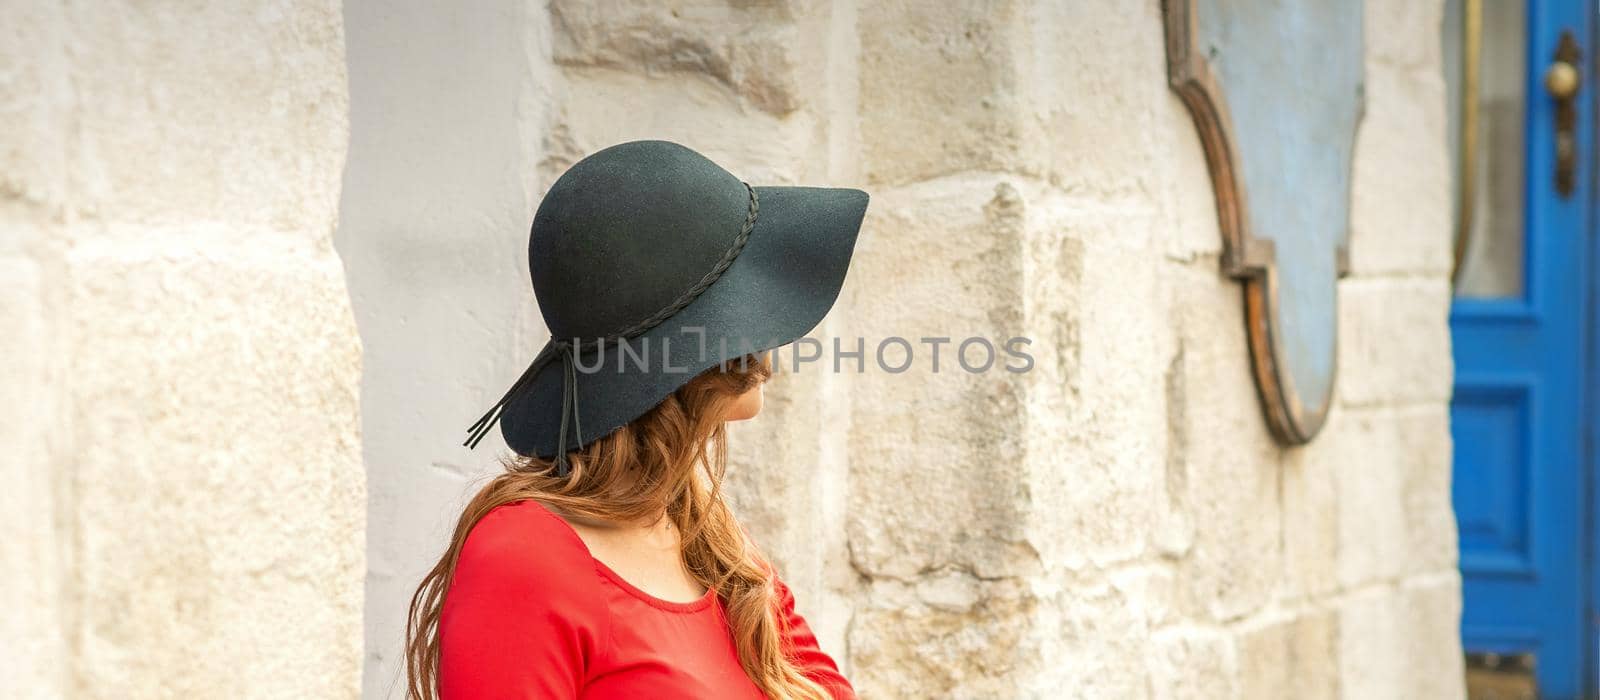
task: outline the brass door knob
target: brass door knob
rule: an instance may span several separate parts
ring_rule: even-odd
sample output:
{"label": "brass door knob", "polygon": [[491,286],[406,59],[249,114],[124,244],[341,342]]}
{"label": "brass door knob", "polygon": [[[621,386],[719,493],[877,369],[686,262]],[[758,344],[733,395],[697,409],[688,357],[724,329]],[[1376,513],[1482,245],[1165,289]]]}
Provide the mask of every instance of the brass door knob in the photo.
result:
{"label": "brass door knob", "polygon": [[1581,84],[1579,71],[1571,62],[1556,60],[1550,65],[1544,76],[1544,84],[1549,94],[1559,100],[1566,100],[1575,96],[1578,92]]}
{"label": "brass door knob", "polygon": [[1557,193],[1564,198],[1572,196],[1576,183],[1575,173],[1578,163],[1578,149],[1576,135],[1578,111],[1575,97],[1582,87],[1583,77],[1579,68],[1582,52],[1571,31],[1564,31],[1544,76],[1545,88],[1555,103],[1555,122],[1554,141],[1556,161],[1554,183]]}

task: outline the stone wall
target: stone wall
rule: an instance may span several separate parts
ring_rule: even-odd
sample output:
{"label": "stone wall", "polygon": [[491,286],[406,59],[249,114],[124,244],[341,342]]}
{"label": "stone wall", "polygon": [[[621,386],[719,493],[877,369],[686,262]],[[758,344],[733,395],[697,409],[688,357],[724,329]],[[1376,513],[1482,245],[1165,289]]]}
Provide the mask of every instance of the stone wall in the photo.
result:
{"label": "stone wall", "polygon": [[649,137],[685,142],[753,183],[859,185],[874,197],[847,291],[816,337],[1031,336],[1038,366],[1024,375],[804,371],[779,378],[762,420],[737,426],[732,486],[741,516],[777,558],[824,642],[867,697],[1457,697],[1462,695],[1454,525],[1449,505],[1448,186],[1437,3],[1371,0],[1367,14],[1367,115],[1357,143],[1350,277],[1341,283],[1340,384],[1329,426],[1308,448],[1280,449],[1266,433],[1249,372],[1238,285],[1218,274],[1220,242],[1205,164],[1190,116],[1167,87],[1159,3],[828,1],[674,4],[633,0],[473,3],[364,2],[348,6],[353,135],[340,240],[366,348],[365,454],[371,485],[366,688],[370,698],[393,694],[405,598],[443,545],[450,520],[504,447],[493,436],[473,454],[456,447],[462,430],[514,377],[544,338],[528,290],[522,247],[537,198],[566,164],[616,141]]}
{"label": "stone wall", "polygon": [[1166,86],[1159,3],[792,0],[668,5],[640,0],[456,3],[307,0],[276,0],[254,6],[12,3],[0,38],[0,322],[0,476],[0,605],[0,678],[22,698],[396,696],[405,598],[440,549],[455,513],[503,449],[496,436],[467,453],[459,435],[544,341],[523,265],[526,225],[544,189],[568,164],[605,145],[637,137],[670,138],[697,148],[752,183],[857,185],[874,197],[847,290],[816,338],[1031,337],[1037,364],[1029,374],[826,373],[819,364],[779,377],[762,420],[736,426],[731,490],[742,517],[779,562],[823,641],[867,697],[1460,697],[1459,591],[1449,490],[1448,178],[1436,3],[1369,1],[1366,109],[1356,155],[1350,277],[1341,283],[1340,387],[1328,428],[1308,448],[1280,449],[1266,434],[1249,375],[1237,285],[1218,274],[1219,239],[1204,160],[1188,114]]}
{"label": "stone wall", "polygon": [[0,37],[0,322],[0,388],[0,528],[0,694],[13,698],[349,698],[358,692],[364,501],[358,430],[359,343],[340,264],[331,245],[348,133],[343,38],[337,1],[275,0],[242,11],[233,3],[5,2]]}
{"label": "stone wall", "polygon": [[1041,367],[1006,384],[957,374],[930,381],[867,375],[851,388],[848,553],[860,584],[846,641],[855,678],[865,691],[973,697],[1050,697],[1065,687],[1087,697],[1448,697],[1462,694],[1454,526],[1449,502],[1448,188],[1437,8],[1420,3],[1368,3],[1367,110],[1355,163],[1352,276],[1341,284],[1340,392],[1328,429],[1308,448],[1280,450],[1266,434],[1249,374],[1238,286],[1218,275],[1219,237],[1203,158],[1189,115],[1166,87],[1159,7],[1018,2],[967,6],[868,3],[861,10],[861,168],[876,199],[854,285],[849,327],[860,333],[1009,336],[1018,328],[1041,342]]}

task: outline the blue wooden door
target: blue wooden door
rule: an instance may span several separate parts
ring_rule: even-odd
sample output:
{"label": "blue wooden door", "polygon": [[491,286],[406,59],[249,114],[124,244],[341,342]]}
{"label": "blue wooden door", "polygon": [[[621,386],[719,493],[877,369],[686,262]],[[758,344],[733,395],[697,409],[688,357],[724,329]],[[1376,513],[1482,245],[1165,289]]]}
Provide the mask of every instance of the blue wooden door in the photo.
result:
{"label": "blue wooden door", "polygon": [[[1591,38],[1593,5],[1572,0],[1483,0],[1477,95],[1463,87],[1473,82],[1466,68],[1451,74],[1452,95],[1477,112],[1476,151],[1458,152],[1458,165],[1475,152],[1475,164],[1462,169],[1474,187],[1459,193],[1459,215],[1467,217],[1451,315],[1456,380],[1450,415],[1455,448],[1453,494],[1459,530],[1464,600],[1462,635],[1467,651],[1530,655],[1541,698],[1593,698],[1596,692],[1591,587],[1592,463],[1587,446],[1590,368],[1592,220],[1594,53]],[[1447,53],[1470,56],[1469,42],[1452,46],[1451,32],[1467,29],[1461,12],[1480,3],[1455,0],[1445,29]],[[1546,79],[1560,53],[1578,71]],[[1564,101],[1553,93],[1576,76],[1576,97]],[[1468,134],[1453,133],[1458,146]]]}

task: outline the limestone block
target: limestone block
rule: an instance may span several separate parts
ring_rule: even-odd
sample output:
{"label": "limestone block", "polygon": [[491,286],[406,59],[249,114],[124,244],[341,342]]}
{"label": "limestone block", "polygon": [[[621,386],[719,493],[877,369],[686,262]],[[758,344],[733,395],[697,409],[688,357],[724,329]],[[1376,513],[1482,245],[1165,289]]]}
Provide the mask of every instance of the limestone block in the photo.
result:
{"label": "limestone block", "polygon": [[1400,690],[1408,686],[1408,676],[1412,671],[1407,657],[1408,641],[1407,623],[1400,596],[1393,587],[1366,589],[1359,594],[1345,599],[1339,606],[1339,659],[1342,682],[1340,690],[1343,698],[1351,700],[1370,698],[1396,698],[1411,697]]}
{"label": "limestone block", "polygon": [[1164,49],[1157,6],[1107,2],[1081,3],[1031,3],[998,1],[957,3],[877,2],[860,7],[861,78],[860,99],[864,166],[870,183],[902,184],[968,170],[1017,172],[1050,181],[1068,192],[1120,197],[1149,195],[1169,144],[1155,111],[1166,103]]}
{"label": "limestone block", "polygon": [[727,2],[672,6],[637,0],[608,0],[601,2],[562,0],[550,4],[555,60],[560,65],[605,67],[644,74],[683,72],[713,82],[763,111],[779,117],[798,108],[801,98],[797,84],[800,65],[793,53],[798,38],[793,25],[796,8],[794,2],[756,3]]}
{"label": "limestone block", "polygon": [[[870,216],[872,237],[864,240],[854,275],[864,304],[852,311],[849,324],[864,336],[943,337],[1029,337],[1034,365],[1027,373],[964,375],[947,364],[940,374],[923,362],[919,377],[870,371],[853,383],[852,516],[864,524],[886,517],[896,526],[851,531],[856,565],[901,576],[958,561],[1018,573],[1032,570],[1034,558],[1075,566],[1086,559],[1102,565],[1133,559],[1172,529],[1163,453],[1166,424],[1162,386],[1165,319],[1146,312],[1166,306],[1158,269],[1144,264],[1152,218],[1138,209],[1097,207],[1087,201],[1049,196],[1032,184],[974,175],[879,193]],[[964,522],[963,532],[928,531],[926,542],[906,529],[902,519],[910,515]],[[1010,459],[981,440],[1026,453]],[[903,440],[905,434],[939,436],[937,440]],[[877,559],[894,565],[880,570]]]}
{"label": "limestone block", "polygon": [[[1358,133],[1353,166],[1350,255],[1351,270],[1358,275],[1390,273],[1426,273],[1437,276],[1448,275],[1453,263],[1452,175],[1449,154],[1441,147],[1447,124],[1444,78],[1435,71],[1403,71],[1385,63],[1369,60],[1366,73],[1366,112]],[[1421,43],[1438,45],[1435,37]],[[1430,3],[1404,3],[1421,7]]]}
{"label": "limestone block", "polygon": [[1279,582],[1283,557],[1280,491],[1282,472],[1278,447],[1267,432],[1251,374],[1237,284],[1221,276],[1212,264],[1167,265],[1172,324],[1178,337],[1175,353],[1168,360],[1168,483],[1177,507],[1183,510],[1193,531],[1193,546],[1172,553],[1182,557],[1179,578],[1185,610],[1200,619],[1232,619],[1263,606]]}
{"label": "limestone block", "polygon": [[1165,312],[1168,300],[1163,266],[1149,264],[1156,219],[1149,208],[1126,205],[1101,206],[1085,199],[1042,196],[1030,198],[1030,207],[1037,210],[1028,243],[1026,328],[1042,361],[1028,377],[1030,495],[1039,506],[1033,509],[1032,538],[1046,560],[1075,567],[1085,562],[1101,567],[1136,559],[1148,550],[1184,550],[1189,537],[1181,509],[1174,509],[1166,464],[1168,441],[1165,381],[1173,336]]}
{"label": "limestone block", "polygon": [[[1119,698],[1140,697],[1149,693],[1149,680],[1143,664],[1129,661],[1145,657],[1150,646],[1150,628],[1146,621],[1145,595],[1164,595],[1158,590],[1130,588],[1089,579],[1072,581],[1048,599],[1052,605],[1041,607],[1047,613],[1034,622],[1034,634],[1044,638],[1042,659],[1036,668],[1028,668],[1027,681],[1019,697],[1040,698]],[[1047,584],[1036,584],[1040,588],[1052,590],[1061,583],[1057,578]]]}
{"label": "limestone block", "polygon": [[1409,550],[1406,534],[1405,490],[1406,466],[1401,461],[1403,433],[1399,432],[1392,411],[1366,409],[1349,411],[1340,425],[1344,431],[1335,442],[1341,448],[1336,478],[1340,492],[1339,511],[1339,579],[1345,587],[1354,588],[1367,583],[1397,579],[1404,569]]}
{"label": "limestone block", "polygon": [[[956,348],[968,338],[1003,339],[1019,329],[1021,254],[1028,205],[1009,181],[975,177],[877,192],[867,218],[872,235],[861,238],[852,274],[860,298],[874,300],[854,307],[840,333],[841,342],[864,337],[871,369],[852,377],[850,438],[851,472],[849,526],[852,561],[866,575],[908,578],[922,572],[948,566],[986,578],[1035,572],[1039,557],[1022,529],[1031,501],[1023,458],[1026,417],[1021,405],[1030,375],[999,370],[1003,357],[985,373],[966,372],[956,360]],[[903,373],[889,373],[876,368],[876,349],[889,337],[906,338],[912,349],[911,363]],[[886,362],[894,367],[905,363],[904,348],[887,344]],[[801,372],[829,371],[831,367],[812,363]],[[923,338],[951,338],[940,346]],[[980,362],[981,348],[973,350],[973,362]],[[939,347],[938,368],[933,363],[934,347]]]}
{"label": "limestone block", "polygon": [[[1181,137],[1174,134],[1167,116],[1174,102],[1168,85],[1160,3],[1131,3],[1114,0],[1081,0],[1073,2],[1023,2],[1014,53],[1018,77],[1012,100],[1024,126],[1021,154],[1027,167],[1066,192],[1108,199],[1152,199],[1171,185],[1199,188],[1207,180],[1187,181],[1171,174]],[[1195,131],[1191,123],[1183,127],[1189,134]]]}
{"label": "limestone block", "polygon": [[1017,0],[958,3],[901,1],[865,3],[860,9],[860,100],[863,161],[869,183],[901,184],[966,170],[1004,171],[1019,168],[1029,143],[1023,107],[1026,96],[1019,79],[1019,64],[1024,58],[1018,35],[1022,14]]}
{"label": "limestone block", "polygon": [[1149,653],[1144,655],[1150,680],[1150,696],[1156,700],[1204,700],[1239,697],[1240,691],[1238,643],[1234,637],[1214,629],[1179,627],[1160,629],[1152,637]]}
{"label": "limestone block", "polygon": [[[540,167],[543,183],[540,192],[571,164],[594,151],[624,141],[649,138],[669,139],[698,151],[753,185],[780,184],[818,184],[820,180],[807,177],[808,160],[817,154],[811,147],[814,123],[806,118],[781,119],[765,112],[744,110],[736,96],[717,86],[682,75],[657,78],[635,73],[572,67],[563,71],[565,91],[548,137]],[[651,109],[618,112],[617,104],[648,103]]]}
{"label": "limestone block", "polygon": [[[63,560],[72,557],[65,532],[56,519],[59,506],[58,459],[52,447],[60,444],[57,431],[63,395],[56,328],[46,310],[47,281],[37,262],[19,257],[0,257],[0,282],[7,291],[0,298],[0,358],[0,446],[0,477],[7,486],[0,490],[0,526],[7,535],[0,539],[0,604],[8,612],[0,618],[0,677],[5,677],[9,695],[26,700],[56,698],[66,695],[69,659],[62,623],[71,614],[63,597]],[[20,227],[0,222],[0,235],[9,235]]]}
{"label": "limestone block", "polygon": [[[69,520],[80,538],[76,573],[82,597],[76,630],[78,685],[86,697],[215,697],[221,689],[240,697],[356,697],[360,688],[364,499],[356,389],[360,377],[359,348],[338,261],[324,248],[271,246],[271,231],[249,238],[269,244],[223,246],[224,232],[201,230],[118,232],[73,249],[69,264],[75,441],[80,451],[68,477],[78,498]],[[192,239],[212,244],[185,248]]]}
{"label": "limestone block", "polygon": [[1399,438],[1398,467],[1403,474],[1403,503],[1407,549],[1405,562],[1407,574],[1439,573],[1457,570],[1458,532],[1452,501],[1453,449],[1449,427],[1449,409],[1445,403],[1396,410],[1395,423]]}
{"label": "limestone block", "polygon": [[1405,622],[1406,656],[1409,665],[1407,683],[1402,689],[1401,696],[1419,698],[1462,698],[1466,696],[1464,658],[1460,644],[1459,627],[1462,605],[1459,575],[1453,569],[1437,574],[1408,580],[1399,591]]}
{"label": "limestone block", "polygon": [[1339,611],[1339,660],[1343,682],[1341,688],[1343,698],[1460,698],[1465,696],[1463,659],[1458,634],[1460,607],[1459,576],[1447,574],[1411,581],[1404,586],[1369,589],[1344,601]]}
{"label": "limestone block", "polygon": [[111,220],[155,224],[221,219],[301,238],[324,238],[335,215],[347,138],[347,98],[340,3],[333,0],[273,0],[243,11],[232,3],[173,4],[118,2],[66,7],[63,51],[68,58],[75,137],[69,155],[73,209]]}
{"label": "limestone block", "polygon": [[1288,556],[1287,581],[1293,595],[1324,595],[1337,586],[1351,588],[1420,573],[1436,573],[1455,569],[1456,536],[1450,489],[1451,466],[1447,408],[1441,404],[1394,407],[1338,408],[1319,439],[1292,454],[1285,471],[1285,539]]}
{"label": "limestone block", "polygon": [[[0,123],[7,125],[0,137],[0,198],[15,198],[56,209],[65,203],[70,131],[62,125],[72,101],[63,36],[62,9],[58,3],[6,3],[7,20],[0,29]],[[39,232],[17,229],[0,239],[0,246],[13,242],[12,236],[35,235]]]}
{"label": "limestone block", "polygon": [[1314,610],[1304,614],[1284,619],[1273,619],[1264,624],[1245,629],[1240,638],[1239,660],[1243,691],[1238,697],[1265,700],[1339,698],[1340,681],[1338,615],[1329,611]]}
{"label": "limestone block", "polygon": [[[1400,407],[1339,408],[1319,439],[1303,449],[1302,459],[1291,461],[1285,484],[1286,543],[1290,552],[1289,580],[1296,593],[1320,594],[1334,584],[1351,588],[1418,574],[1435,574],[1454,570],[1456,562],[1456,531],[1450,492],[1451,455],[1447,408],[1442,402]],[[1290,504],[1301,506],[1300,513],[1290,509]]]}
{"label": "limestone block", "polygon": [[1442,51],[1439,34],[1443,19],[1443,2],[1409,2],[1405,0],[1365,0],[1365,37],[1368,57],[1404,69],[1435,72],[1440,64]]}
{"label": "limestone block", "polygon": [[[1353,429],[1347,426],[1350,419],[1336,404],[1318,437],[1303,447],[1286,451],[1283,466],[1283,493],[1284,595],[1290,599],[1330,596],[1338,590],[1341,540],[1340,515],[1345,510],[1340,489],[1353,447],[1347,444]],[[1358,542],[1355,546],[1367,546]]]}
{"label": "limestone block", "polygon": [[945,571],[931,573],[924,582],[915,585],[893,580],[875,580],[859,602],[850,633],[852,682],[863,697],[949,697],[956,698],[1027,697],[1020,687],[1040,661],[1036,638],[1041,601],[1016,580],[981,580],[963,572]]}
{"label": "limestone block", "polygon": [[1158,110],[1160,121],[1156,127],[1167,140],[1165,148],[1166,160],[1160,167],[1171,175],[1157,182],[1163,193],[1161,210],[1166,219],[1160,239],[1167,257],[1182,262],[1208,261],[1215,266],[1222,252],[1222,240],[1208,164],[1192,117],[1176,94],[1171,94],[1163,109]]}
{"label": "limestone block", "polygon": [[1390,403],[1447,402],[1452,392],[1453,370],[1448,322],[1450,288],[1448,280],[1442,277],[1381,279],[1350,278],[1340,282],[1338,381],[1335,400],[1350,406]]}
{"label": "limestone block", "polygon": [[1138,697],[1145,692],[1147,681],[1144,666],[1127,662],[1145,652],[1149,633],[1139,601],[1120,588],[1101,582],[1083,581],[1071,586],[1011,579],[985,580],[948,569],[925,573],[916,583],[884,579],[874,581],[865,593],[851,627],[850,644],[856,685],[863,697],[1036,698]]}

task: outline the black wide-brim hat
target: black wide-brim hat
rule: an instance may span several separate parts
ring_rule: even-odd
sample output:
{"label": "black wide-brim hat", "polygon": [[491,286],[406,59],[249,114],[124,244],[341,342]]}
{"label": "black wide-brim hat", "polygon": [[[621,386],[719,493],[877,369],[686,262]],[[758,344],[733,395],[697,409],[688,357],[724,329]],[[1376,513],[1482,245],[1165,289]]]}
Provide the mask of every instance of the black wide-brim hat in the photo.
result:
{"label": "black wide-brim hat", "polygon": [[787,186],[750,186],[702,155],[673,142],[651,140],[622,143],[596,152],[573,165],[553,184],[536,213],[529,240],[529,266],[536,298],[552,337],[506,395],[471,430],[470,447],[498,420],[507,445],[521,455],[557,459],[612,432],[652,409],[697,375],[732,359],[791,343],[814,329],[838,299],[870,197],[858,189]]}

